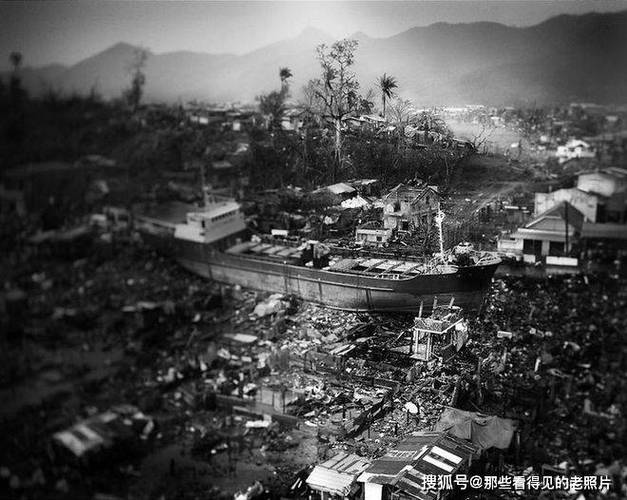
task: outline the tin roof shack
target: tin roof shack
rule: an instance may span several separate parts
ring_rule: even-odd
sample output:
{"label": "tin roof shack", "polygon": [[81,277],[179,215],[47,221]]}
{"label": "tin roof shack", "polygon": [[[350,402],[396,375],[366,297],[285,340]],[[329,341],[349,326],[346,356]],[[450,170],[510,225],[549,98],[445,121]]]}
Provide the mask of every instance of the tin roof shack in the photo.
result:
{"label": "tin roof shack", "polygon": [[370,465],[369,461],[357,455],[340,452],[332,458],[319,465],[316,465],[306,481],[310,488],[318,493],[321,500],[327,500],[339,498],[344,499],[355,499],[362,498],[362,486],[357,480],[358,476]]}
{"label": "tin roof shack", "polygon": [[52,440],[60,459],[74,460],[78,459],[81,463],[91,463],[119,458],[128,458],[134,453],[141,451],[140,443],[150,437],[155,427],[153,419],[139,411],[136,407],[129,405],[120,405],[81,421],[70,427],[53,435]]}
{"label": "tin roof shack", "polygon": [[237,109],[233,109],[226,112],[225,118],[226,122],[222,125],[224,130],[231,130],[235,132],[243,132],[256,124],[255,112],[251,110]]}
{"label": "tin roof shack", "polygon": [[299,132],[304,124],[304,118],[307,111],[296,107],[284,111],[280,121],[282,131],[290,131]]}
{"label": "tin roof shack", "polygon": [[440,432],[418,432],[400,442],[395,449],[388,450],[383,457],[377,459],[359,476],[358,481],[364,483],[365,500],[412,499],[428,500],[447,497],[453,491],[443,490],[426,490],[423,477],[427,475],[452,475],[468,471],[473,460],[479,457],[480,449],[464,440],[450,436]]}
{"label": "tin roof shack", "polygon": [[468,322],[462,318],[462,309],[453,305],[453,301],[444,306],[437,306],[437,296],[432,307],[432,313],[430,317],[422,318],[422,305],[418,316],[414,321],[411,352],[413,358],[423,361],[428,361],[432,358],[434,349],[434,335],[436,336],[439,354],[445,361],[449,359],[466,344],[468,336]]}
{"label": "tin roof shack", "polygon": [[540,262],[544,257],[547,264],[570,265],[577,265],[577,260],[569,257],[574,245],[579,241],[585,217],[581,212],[567,202],[562,203],[542,213],[511,235],[513,240],[523,240],[523,260],[528,263]]}
{"label": "tin roof shack", "polygon": [[316,193],[325,191],[337,196],[342,200],[346,200],[353,197],[357,195],[357,190],[349,184],[340,182],[335,184],[324,187],[313,192]]}
{"label": "tin roof shack", "polygon": [[420,228],[431,227],[440,208],[440,196],[435,187],[422,184],[417,187],[399,184],[383,198],[384,206],[383,210],[384,228],[400,231],[412,231]]}
{"label": "tin roof shack", "polygon": [[365,196],[372,197],[376,197],[380,196],[381,192],[381,182],[377,179],[358,179],[354,180],[348,181],[349,184],[355,188],[360,195]]}

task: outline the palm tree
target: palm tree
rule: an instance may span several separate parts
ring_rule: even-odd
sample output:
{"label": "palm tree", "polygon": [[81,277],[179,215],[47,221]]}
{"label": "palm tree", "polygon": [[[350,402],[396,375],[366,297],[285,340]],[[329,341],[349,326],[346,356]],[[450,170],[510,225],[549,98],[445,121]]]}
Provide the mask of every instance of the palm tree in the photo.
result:
{"label": "palm tree", "polygon": [[280,68],[279,74],[281,82],[281,86],[282,90],[287,89],[288,85],[288,84],[287,80],[293,76],[293,75],[290,69],[286,67],[281,67],[283,68]]}
{"label": "palm tree", "polygon": [[394,91],[398,86],[396,79],[392,76],[388,76],[384,72],[384,75],[379,78],[378,85],[380,92],[381,90],[383,109],[383,117],[385,117],[386,111],[386,99],[391,99],[394,94]]}
{"label": "palm tree", "polygon": [[290,69],[286,67],[281,67],[279,72],[280,78],[282,82],[293,76],[293,75]]}

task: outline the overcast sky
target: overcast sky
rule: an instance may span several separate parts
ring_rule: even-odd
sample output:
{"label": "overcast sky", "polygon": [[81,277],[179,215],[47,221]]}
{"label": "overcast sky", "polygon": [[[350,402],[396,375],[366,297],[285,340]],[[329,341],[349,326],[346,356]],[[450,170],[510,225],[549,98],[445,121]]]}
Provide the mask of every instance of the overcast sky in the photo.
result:
{"label": "overcast sky", "polygon": [[339,38],[360,31],[374,37],[386,37],[416,26],[423,26],[438,22],[456,23],[482,21],[493,21],[516,26],[529,26],[559,14],[580,14],[592,11],[613,11],[627,9],[627,0],[581,0],[527,1],[507,0],[477,1],[473,0],[447,1],[432,0],[399,2],[393,1],[330,1],[320,2],[298,1],[193,2],[173,1],[59,1],[42,1],[0,2],[0,68],[8,69],[8,54],[14,50],[22,51],[25,65],[37,66],[52,63],[73,64],[120,41],[142,45],[157,53],[179,50],[220,53],[243,53],[267,44],[298,35],[306,26],[313,26]]}

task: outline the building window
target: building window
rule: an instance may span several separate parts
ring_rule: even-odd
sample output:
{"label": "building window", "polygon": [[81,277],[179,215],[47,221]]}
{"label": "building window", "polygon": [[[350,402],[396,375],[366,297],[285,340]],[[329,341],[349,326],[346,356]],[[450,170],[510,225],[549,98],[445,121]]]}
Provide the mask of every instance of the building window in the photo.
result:
{"label": "building window", "polygon": [[376,239],[377,242],[381,242],[382,241],[382,237],[381,236],[377,236]]}
{"label": "building window", "polygon": [[551,256],[557,256],[559,257],[564,255],[564,243],[562,242],[557,242],[551,241],[549,244],[549,250],[548,255]]}
{"label": "building window", "polygon": [[398,201],[397,200],[394,204],[394,212],[399,212],[401,208],[400,202]]}
{"label": "building window", "polygon": [[523,242],[523,254],[534,255],[539,258],[542,254],[542,240],[533,240],[525,239]]}

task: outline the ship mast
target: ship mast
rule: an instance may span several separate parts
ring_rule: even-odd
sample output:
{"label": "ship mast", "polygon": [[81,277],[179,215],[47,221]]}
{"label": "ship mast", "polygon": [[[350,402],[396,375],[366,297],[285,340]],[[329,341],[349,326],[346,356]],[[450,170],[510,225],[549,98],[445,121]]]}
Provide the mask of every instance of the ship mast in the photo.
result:
{"label": "ship mast", "polygon": [[200,161],[199,164],[200,168],[201,186],[203,198],[204,207],[207,208],[209,205],[209,199],[208,194],[205,183],[205,167],[204,162]]}
{"label": "ship mast", "polygon": [[436,216],[435,217],[435,221],[438,228],[439,241],[440,251],[440,255],[443,260],[444,258],[443,237],[442,224],[444,217],[445,219],[445,215],[442,210],[438,210],[438,212]]}

